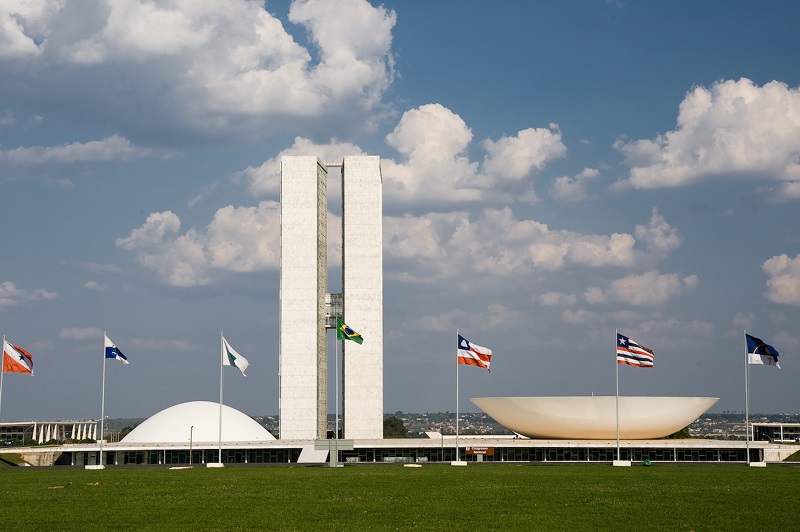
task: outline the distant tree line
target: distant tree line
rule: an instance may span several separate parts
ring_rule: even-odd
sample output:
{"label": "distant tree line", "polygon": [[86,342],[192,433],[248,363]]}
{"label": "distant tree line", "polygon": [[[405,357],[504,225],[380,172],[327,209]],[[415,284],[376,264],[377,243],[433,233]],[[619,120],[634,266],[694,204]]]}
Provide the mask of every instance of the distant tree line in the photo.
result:
{"label": "distant tree line", "polygon": [[396,416],[389,416],[384,419],[383,430],[383,434],[384,438],[406,438],[408,432],[403,421]]}

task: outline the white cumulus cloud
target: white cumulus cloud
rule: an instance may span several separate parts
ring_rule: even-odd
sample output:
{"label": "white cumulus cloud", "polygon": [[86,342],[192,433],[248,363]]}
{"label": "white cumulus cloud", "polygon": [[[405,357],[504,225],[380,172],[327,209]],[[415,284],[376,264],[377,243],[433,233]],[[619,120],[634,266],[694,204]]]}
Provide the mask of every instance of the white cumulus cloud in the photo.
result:
{"label": "white cumulus cloud", "polygon": [[465,312],[460,310],[451,310],[437,315],[425,315],[418,318],[413,318],[408,321],[408,326],[413,330],[440,333],[452,332],[457,328],[457,324],[462,323],[471,316]]}
{"label": "white cumulus cloud", "polygon": [[768,300],[774,303],[794,305],[800,305],[800,254],[791,259],[787,254],[782,254],[769,259],[762,264],[762,270],[768,275],[766,296]]}
{"label": "white cumulus cloud", "polygon": [[642,274],[636,274],[613,280],[608,288],[591,287],[584,292],[584,299],[590,304],[619,303],[638,307],[653,306],[658,306],[677,296],[694,289],[698,282],[698,278],[695,274],[681,278],[676,274],[662,274],[655,270],[651,270]]}
{"label": "white cumulus cloud", "polygon": [[688,93],[680,105],[676,129],[652,139],[643,139],[632,141],[619,141],[614,145],[625,157],[630,173],[617,185],[646,189],[683,186],[713,179],[747,178],[769,182],[778,182],[778,186],[794,190],[800,198],[800,142],[800,88],[791,88],[775,80],[760,87],[743,77],[739,81],[727,80],[716,83],[709,88],[698,86]]}
{"label": "white cumulus cloud", "polygon": [[226,136],[291,128],[310,119],[337,116],[339,128],[370,127],[375,115],[382,115],[382,96],[394,80],[392,33],[396,20],[395,12],[362,0],[295,0],[289,5],[288,28],[269,11],[270,3],[241,0],[220,0],[209,2],[182,0],[121,1],[117,0],[11,0],[0,4],[0,92],[8,103],[25,101],[40,105],[58,99],[66,116],[81,120],[96,119],[129,138],[148,138],[157,133],[163,142],[176,137],[165,132],[177,132],[199,136]]}
{"label": "white cumulus cloud", "polygon": [[557,177],[554,182],[551,189],[551,196],[558,201],[569,202],[577,202],[585,200],[588,196],[587,187],[591,182],[596,180],[600,175],[598,170],[591,168],[584,168],[581,172],[573,177],[563,176]]}
{"label": "white cumulus cloud", "polygon": [[520,131],[513,137],[504,137],[497,141],[493,141],[489,139],[483,141],[483,146],[487,153],[483,165],[484,171],[488,174],[510,179],[521,179],[530,174],[532,170],[539,170],[549,161],[563,157],[566,153],[566,148],[561,139],[561,132],[556,124],[550,124],[549,128],[530,128]]}
{"label": "white cumulus cloud", "polygon": [[549,162],[564,155],[567,150],[561,139],[561,131],[553,123],[549,128],[530,128],[520,131],[514,136],[505,136],[495,141],[487,139],[480,143],[486,153],[482,164],[470,159],[468,150],[473,138],[472,132],[462,118],[441,104],[427,104],[405,112],[396,127],[386,138],[386,142],[403,156],[400,160],[384,159],[382,163],[385,196],[390,204],[428,203],[445,200],[449,202],[508,200],[522,196],[519,191],[531,194],[532,187],[526,179],[537,172]]}
{"label": "white cumulus cloud", "polygon": [[325,144],[319,144],[301,137],[296,137],[292,146],[283,150],[275,157],[269,159],[257,167],[249,167],[242,171],[238,177],[245,181],[250,194],[256,197],[277,197],[280,187],[280,161],[282,156],[305,155],[315,155],[324,163],[341,163],[344,156],[355,156],[364,154],[359,147],[351,143],[334,140]]}
{"label": "white cumulus cloud", "polygon": [[47,43],[47,38],[50,33],[50,25],[52,20],[64,6],[66,0],[4,0],[0,5],[0,58],[22,58],[40,55]]}
{"label": "white cumulus cloud", "polygon": [[[636,239],[628,233],[590,234],[553,229],[535,220],[515,218],[510,208],[483,210],[473,218],[468,212],[430,213],[417,216],[384,216],[384,248],[388,278],[423,284],[469,272],[477,274],[496,276],[558,270],[568,267],[606,268],[630,268],[650,257],[635,250]],[[171,211],[152,213],[141,227],[133,229],[127,237],[116,239],[117,246],[133,253],[138,264],[151,271],[161,280],[173,286],[192,286],[210,284],[220,272],[249,272],[277,268],[279,260],[279,207],[275,201],[263,201],[256,207],[225,207],[218,210],[206,229],[191,228],[181,233],[181,219]],[[339,261],[341,241],[337,231],[332,231],[329,237],[329,261]],[[337,227],[340,222],[338,216],[329,213],[329,227]],[[553,293],[542,300],[542,304],[555,304],[557,297]],[[568,303],[574,296],[559,296],[558,304]]]}
{"label": "white cumulus cloud", "polygon": [[16,284],[10,281],[0,282],[0,310],[9,307],[14,307],[21,303],[44,300],[51,300],[56,298],[57,294],[41,288],[32,290],[28,290],[17,287]]}
{"label": "white cumulus cloud", "polygon": [[636,225],[634,233],[636,239],[644,243],[647,251],[658,257],[664,256],[676,249],[680,247],[682,240],[678,230],[670,225],[662,215],[658,212],[657,208],[653,207],[651,218],[647,225]]}
{"label": "white cumulus cloud", "polygon": [[562,312],[561,318],[564,322],[576,325],[581,325],[587,323],[594,318],[594,315],[584,309],[567,309]]}
{"label": "white cumulus cloud", "polygon": [[532,220],[516,219],[509,208],[497,209],[485,209],[473,220],[467,212],[430,213],[419,216],[384,217],[384,248],[386,257],[399,259],[407,268],[403,275],[413,266],[417,274],[410,278],[430,281],[438,277],[450,277],[468,269],[480,274],[501,275],[513,272],[528,273],[538,269],[554,271],[569,265],[588,267],[629,267],[635,263],[634,238],[629,234],[597,235],[551,229],[545,224]]}
{"label": "white cumulus cloud", "polygon": [[101,292],[105,290],[105,287],[96,281],[91,280],[89,281],[88,281],[84,284],[84,288],[88,290],[93,291]]}
{"label": "white cumulus cloud", "polygon": [[225,271],[242,272],[253,272],[277,267],[279,262],[279,209],[276,202],[265,201],[254,207],[236,207],[230,206],[219,209],[204,231],[192,228],[180,235],[180,218],[171,211],[152,213],[141,227],[134,229],[127,237],[116,239],[116,245],[121,248],[133,252],[138,263],[145,268],[155,273],[158,278],[170,285],[184,287],[210,284],[216,273]]}
{"label": "white cumulus cloud", "polygon": [[[401,159],[382,158],[381,164],[385,204],[393,208],[441,203],[488,201],[505,202],[526,198],[532,189],[528,178],[554,159],[563,155],[566,149],[556,126],[545,128],[528,128],[511,137],[503,137],[496,141],[486,140],[481,143],[486,152],[483,163],[471,160],[468,152],[472,139],[472,133],[461,117],[440,104],[426,104],[405,112],[391,133],[386,136],[386,143],[401,154]],[[261,198],[274,198],[278,195],[280,176],[280,157],[287,155],[317,155],[323,162],[340,163],[345,155],[364,155],[363,150],[355,144],[334,139],[327,143],[318,143],[303,137],[296,137],[293,144],[259,166],[246,168],[236,176],[246,182],[251,195]]]}
{"label": "white cumulus cloud", "polygon": [[546,292],[538,296],[539,303],[545,306],[571,306],[575,304],[578,298],[573,294],[550,291],[552,292]]}
{"label": "white cumulus cloud", "polygon": [[152,152],[148,149],[136,147],[127,139],[118,135],[113,135],[101,140],[83,143],[77,142],[63,145],[46,147],[41,146],[21,147],[5,150],[0,150],[0,162],[4,161],[14,166],[25,166],[39,164],[64,164],[82,162],[102,162],[124,160],[147,156]]}

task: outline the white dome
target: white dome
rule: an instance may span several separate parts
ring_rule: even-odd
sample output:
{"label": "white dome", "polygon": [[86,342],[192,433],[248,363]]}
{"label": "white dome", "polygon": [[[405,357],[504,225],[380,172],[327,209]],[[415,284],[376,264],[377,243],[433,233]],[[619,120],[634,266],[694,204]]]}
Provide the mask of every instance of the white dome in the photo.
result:
{"label": "white dome", "polygon": [[[190,436],[194,442],[218,442],[220,438],[219,430],[220,410],[219,403],[204,401],[194,401],[175,405],[159,412],[144,421],[120,441],[124,443],[144,443],[189,442]],[[274,436],[250,417],[233,408],[222,405],[222,442],[233,442],[275,440]]]}

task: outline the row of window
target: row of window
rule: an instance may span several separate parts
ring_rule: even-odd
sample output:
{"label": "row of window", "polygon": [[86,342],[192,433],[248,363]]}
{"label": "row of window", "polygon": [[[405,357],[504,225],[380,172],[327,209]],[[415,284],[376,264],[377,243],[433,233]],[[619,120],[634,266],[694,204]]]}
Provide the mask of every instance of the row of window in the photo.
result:
{"label": "row of window", "polygon": [[[152,465],[163,464],[178,465],[215,463],[219,461],[219,452],[215,449],[207,449],[203,450],[193,450],[190,455],[189,450],[163,450],[129,451],[122,453],[122,464],[148,464]],[[253,464],[270,463],[284,463],[297,462],[301,449],[253,449],[251,450],[222,450],[222,463],[249,463]]]}
{"label": "row of window", "polygon": [[[492,453],[477,455],[467,454],[466,449],[459,449],[458,460],[478,462],[608,462],[617,458],[617,448],[582,448],[578,447],[536,448],[495,448]],[[746,449],[741,449],[620,448],[620,460],[640,461],[647,460],[653,461],[704,462],[718,461],[725,462],[746,461]],[[370,449],[366,448],[340,452],[343,461],[352,462],[448,462],[456,460],[455,448],[381,449]],[[750,459],[758,460],[757,456]]]}
{"label": "row of window", "polygon": [[[609,462],[616,459],[617,448],[534,448],[495,448],[491,453],[476,455],[468,454],[464,448],[459,449],[459,460],[474,462]],[[637,462],[647,460],[658,462],[742,462],[746,460],[746,449],[621,448],[619,459]],[[150,465],[180,465],[218,463],[218,449],[199,449],[191,451],[191,458],[188,450],[153,450],[105,452],[105,465],[125,465],[129,464]],[[390,449],[360,448],[339,452],[340,461],[349,463],[396,462],[450,462],[456,460],[455,448],[412,448]],[[265,464],[296,463],[300,455],[301,449],[250,449],[246,450],[222,450],[222,462],[234,464]],[[56,465],[79,465],[99,463],[99,452],[63,453]],[[759,461],[759,449],[751,449],[751,461]]]}
{"label": "row of window", "polygon": [[769,426],[760,426],[756,425],[753,427],[754,433],[754,440],[765,441],[788,442],[800,442],[800,427],[796,426],[785,426],[781,427]]}

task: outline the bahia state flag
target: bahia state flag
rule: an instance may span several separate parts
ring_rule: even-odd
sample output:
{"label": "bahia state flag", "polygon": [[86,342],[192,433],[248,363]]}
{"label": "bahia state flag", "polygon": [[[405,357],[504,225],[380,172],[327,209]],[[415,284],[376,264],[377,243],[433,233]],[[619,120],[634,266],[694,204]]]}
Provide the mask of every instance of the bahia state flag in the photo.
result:
{"label": "bahia state flag", "polygon": [[107,335],[104,335],[105,355],[105,359],[115,359],[120,361],[125,365],[129,364],[127,357],[126,357],[108,337]]}
{"label": "bahia state flag", "polygon": [[337,340],[350,340],[355,342],[359,344],[363,344],[363,337],[358,333],[353,330],[340,319],[338,318],[336,319],[337,327]]}
{"label": "bahia state flag", "polygon": [[492,354],[492,350],[470,342],[459,334],[458,339],[457,353],[458,359],[458,364],[468,365],[483,368],[490,372],[490,366]]}
{"label": "bahia state flag", "polygon": [[25,373],[33,376],[33,362],[31,354],[26,350],[18,346],[12,344],[5,340],[3,342],[3,356],[2,371],[10,373]]}
{"label": "bahia state flag", "polygon": [[617,344],[616,349],[617,363],[629,365],[636,367],[653,367],[654,363],[654,351],[637,343],[625,336],[617,333]]}
{"label": "bahia state flag", "polygon": [[245,371],[249,365],[247,359],[234,350],[223,336],[222,339],[222,364],[225,366],[232,366],[237,367],[241,372],[246,378]]}
{"label": "bahia state flag", "polygon": [[756,337],[746,334],[747,352],[748,363],[752,364],[769,365],[774,366],[780,369],[780,365],[778,361],[779,354],[775,348]]}

